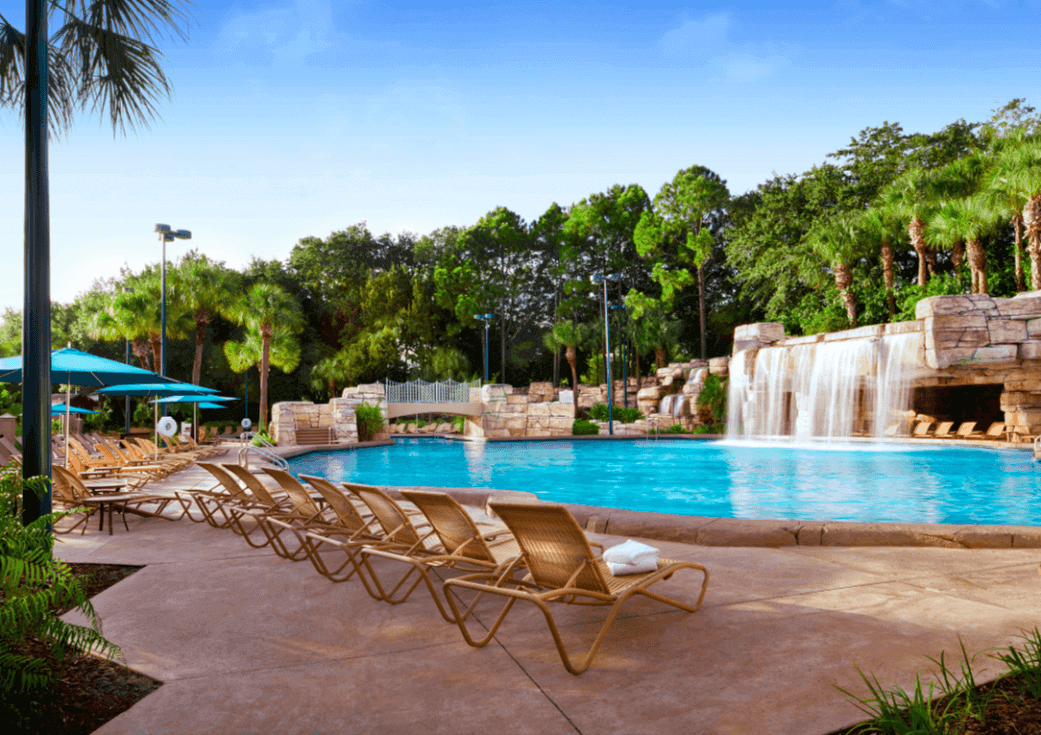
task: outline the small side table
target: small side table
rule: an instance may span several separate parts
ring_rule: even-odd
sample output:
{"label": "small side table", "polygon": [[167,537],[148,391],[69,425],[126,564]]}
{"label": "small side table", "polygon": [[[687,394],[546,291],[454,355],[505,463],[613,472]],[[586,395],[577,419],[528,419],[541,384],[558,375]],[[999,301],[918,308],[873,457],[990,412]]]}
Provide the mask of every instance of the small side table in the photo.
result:
{"label": "small side table", "polygon": [[[86,506],[97,506],[100,508],[99,519],[99,530],[103,530],[104,526],[104,517],[107,505],[109,525],[109,535],[113,535],[113,520],[112,516],[114,507],[121,504],[125,506],[127,502],[139,499],[143,496],[139,493],[111,493],[78,500],[79,503]],[[122,515],[125,528],[129,531],[129,527],[126,522],[124,506]]]}

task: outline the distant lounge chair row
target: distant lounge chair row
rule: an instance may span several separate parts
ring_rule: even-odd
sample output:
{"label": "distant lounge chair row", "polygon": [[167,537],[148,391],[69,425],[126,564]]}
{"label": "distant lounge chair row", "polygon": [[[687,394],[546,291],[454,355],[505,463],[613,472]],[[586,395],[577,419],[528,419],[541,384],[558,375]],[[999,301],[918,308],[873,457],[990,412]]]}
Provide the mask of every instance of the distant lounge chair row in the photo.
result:
{"label": "distant lounge chair row", "polygon": [[[575,676],[588,669],[622,604],[634,595],[643,595],[693,613],[701,606],[708,583],[708,571],[700,564],[662,559],[651,572],[615,577],[591,546],[603,547],[589,540],[564,506],[526,503],[489,503],[506,527],[482,527],[448,494],[401,490],[401,495],[419,510],[411,513],[378,487],[348,483],[336,484],[319,477],[300,475],[311,489],[287,472],[265,468],[281,490],[276,492],[240,465],[198,462],[219,481],[212,489],[179,491],[177,495],[191,520],[237,531],[252,547],[269,547],[278,555],[291,561],[309,560],[314,568],[333,583],[358,577],[369,596],[395,605],[405,601],[418,586],[424,583],[445,622],[457,624],[468,645],[481,648],[490,641],[517,600],[533,603],[543,612],[564,667]],[[612,607],[588,652],[575,661],[565,648],[550,607],[554,603]],[[697,599],[693,605],[651,591],[647,588],[683,569],[699,570],[704,576]],[[489,595],[506,599],[493,625],[479,639],[472,636],[466,622],[480,600]],[[407,567],[404,574],[388,582],[386,570],[378,574],[371,557],[393,560]],[[439,587],[431,570],[458,570],[469,574],[449,579]],[[463,591],[474,596],[462,610],[456,596]]]}
{"label": "distant lounge chair row", "polygon": [[[907,426],[898,423],[891,426],[884,432],[887,437],[941,438],[952,439],[992,440],[1005,441],[1008,434],[1006,424],[1002,422],[993,422],[986,431],[976,431],[977,422],[962,422],[956,431],[952,433],[954,422],[940,422],[922,421],[917,423],[912,431],[907,431]],[[929,432],[935,424],[937,428],[934,432]]]}

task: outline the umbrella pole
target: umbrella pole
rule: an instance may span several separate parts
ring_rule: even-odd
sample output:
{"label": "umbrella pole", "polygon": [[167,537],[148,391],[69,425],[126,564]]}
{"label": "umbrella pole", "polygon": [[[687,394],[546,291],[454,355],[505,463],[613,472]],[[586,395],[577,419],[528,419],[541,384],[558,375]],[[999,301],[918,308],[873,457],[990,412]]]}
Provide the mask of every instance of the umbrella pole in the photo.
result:
{"label": "umbrella pole", "polygon": [[67,384],[67,392],[65,408],[66,408],[65,425],[65,468],[68,469],[69,461],[69,438],[70,420],[71,408],[70,404],[71,400],[71,384]]}
{"label": "umbrella pole", "polygon": [[193,426],[195,433],[195,443],[198,444],[198,401],[193,404]]}
{"label": "umbrella pole", "polygon": [[155,430],[154,435],[155,442],[154,443],[154,447],[156,448],[156,452],[154,454],[153,461],[157,461],[158,453],[158,444],[159,440],[158,425],[158,403],[156,402],[152,405],[154,405],[154,423],[153,425]]}

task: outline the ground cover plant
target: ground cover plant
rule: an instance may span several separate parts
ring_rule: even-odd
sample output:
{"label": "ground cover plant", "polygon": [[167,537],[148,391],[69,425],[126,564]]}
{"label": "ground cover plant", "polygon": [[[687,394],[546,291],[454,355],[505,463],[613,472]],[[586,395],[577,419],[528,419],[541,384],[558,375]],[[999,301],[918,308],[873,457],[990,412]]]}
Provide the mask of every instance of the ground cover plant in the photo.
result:
{"label": "ground cover plant", "polygon": [[[623,406],[614,406],[611,413],[614,421],[625,424],[634,422],[644,418],[643,414],[635,407],[628,408]],[[587,411],[589,419],[597,421],[609,421],[608,405],[604,403],[598,403],[591,406]]]}
{"label": "ground cover plant", "polygon": [[[9,465],[0,471],[0,720],[20,731],[31,732],[52,731],[54,708],[48,705],[67,677],[81,681],[85,672],[106,664],[111,668],[114,664],[91,654],[95,652],[107,657],[122,657],[119,648],[103,637],[100,620],[91,604],[82,571],[52,556],[55,539],[50,525],[69,515],[70,511],[47,514],[24,526],[22,520],[22,501],[23,485],[38,493],[47,489],[42,480],[23,482],[18,466]],[[78,611],[88,619],[88,625],[77,625],[60,620],[59,615],[70,610]],[[103,705],[85,704],[86,709],[111,707],[111,702]],[[89,732],[101,723],[95,722],[90,729],[76,732]],[[57,732],[69,732],[66,727],[58,727]]]}
{"label": "ground cover plant", "polygon": [[963,644],[957,672],[942,652],[938,659],[928,657],[938,668],[936,680],[923,687],[921,675],[917,675],[914,691],[908,692],[896,685],[886,689],[875,676],[856,669],[870,692],[868,696],[857,696],[839,687],[870,720],[833,735],[1024,735],[1041,732],[1041,631],[1036,628],[1020,636],[1020,645],[981,653],[1006,663],[1007,671],[994,681],[983,685],[977,685],[972,667],[976,656],[970,658]]}
{"label": "ground cover plant", "polygon": [[575,419],[572,426],[572,434],[576,436],[585,435],[599,435],[599,426],[593,422],[583,419]]}

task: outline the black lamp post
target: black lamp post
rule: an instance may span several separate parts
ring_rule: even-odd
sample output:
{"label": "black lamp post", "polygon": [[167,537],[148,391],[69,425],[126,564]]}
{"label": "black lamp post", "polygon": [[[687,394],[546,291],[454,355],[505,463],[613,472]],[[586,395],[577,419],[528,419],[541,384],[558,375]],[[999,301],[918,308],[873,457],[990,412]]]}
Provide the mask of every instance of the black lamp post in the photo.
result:
{"label": "black lamp post", "polygon": [[488,384],[489,378],[489,332],[490,322],[495,315],[491,313],[476,315],[475,318],[484,322],[484,382]]}
{"label": "black lamp post", "polygon": [[589,280],[593,283],[603,283],[604,293],[605,342],[606,372],[608,391],[607,403],[608,407],[608,423],[609,435],[613,435],[613,383],[611,362],[611,349],[609,323],[609,309],[607,287],[609,281],[616,281],[622,277],[618,274],[604,275],[592,275]]}
{"label": "black lamp post", "polygon": [[[125,396],[125,432],[129,435],[131,427],[131,415],[130,411],[131,405],[131,396]],[[130,341],[128,336],[126,342],[125,362],[128,366],[131,360]],[[134,289],[127,287],[122,288],[123,293],[131,293]]]}
{"label": "black lamp post", "polygon": [[191,239],[191,231],[181,229],[173,231],[167,224],[156,224],[154,232],[159,233],[162,249],[161,286],[162,295],[161,300],[161,369],[160,374],[165,378],[167,365],[166,308],[166,243],[178,239]]}

